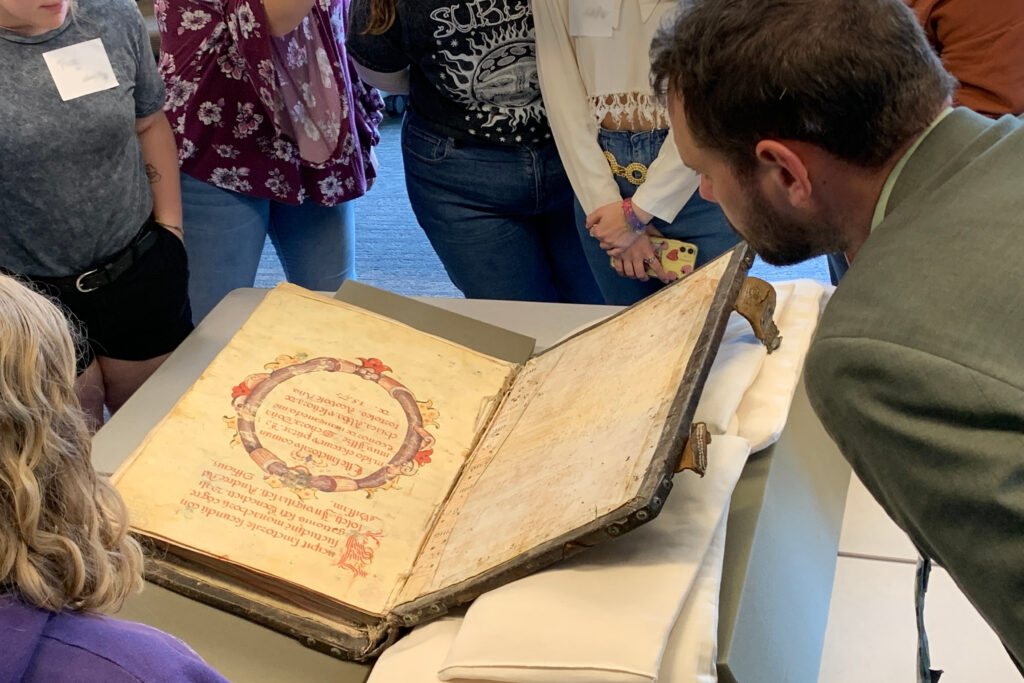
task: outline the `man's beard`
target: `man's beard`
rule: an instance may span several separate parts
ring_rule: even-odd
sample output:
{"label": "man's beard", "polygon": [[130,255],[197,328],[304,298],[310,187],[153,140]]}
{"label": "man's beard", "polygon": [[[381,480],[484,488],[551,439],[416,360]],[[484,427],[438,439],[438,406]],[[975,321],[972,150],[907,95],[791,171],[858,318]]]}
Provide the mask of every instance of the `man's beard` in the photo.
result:
{"label": "man's beard", "polygon": [[841,240],[838,229],[824,221],[801,222],[785,216],[774,208],[757,189],[752,189],[746,197],[746,205],[742,213],[743,229],[739,230],[734,222],[730,219],[734,231],[741,235],[767,264],[777,266],[792,265],[820,255],[842,251]]}

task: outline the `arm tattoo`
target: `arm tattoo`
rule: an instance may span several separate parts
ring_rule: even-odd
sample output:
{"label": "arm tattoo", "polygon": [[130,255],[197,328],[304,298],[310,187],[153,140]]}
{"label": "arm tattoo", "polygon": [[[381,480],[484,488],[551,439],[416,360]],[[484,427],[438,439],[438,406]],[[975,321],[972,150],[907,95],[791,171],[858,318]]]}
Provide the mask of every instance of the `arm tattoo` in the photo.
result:
{"label": "arm tattoo", "polygon": [[161,180],[161,175],[153,165],[146,163],[145,166],[145,173],[151,185]]}

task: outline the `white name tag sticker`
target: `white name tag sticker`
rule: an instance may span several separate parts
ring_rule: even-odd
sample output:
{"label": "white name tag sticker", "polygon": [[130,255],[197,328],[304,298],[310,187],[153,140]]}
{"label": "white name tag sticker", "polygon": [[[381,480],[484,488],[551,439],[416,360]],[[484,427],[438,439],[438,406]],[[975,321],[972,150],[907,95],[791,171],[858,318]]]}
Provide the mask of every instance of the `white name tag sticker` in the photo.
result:
{"label": "white name tag sticker", "polygon": [[116,87],[118,83],[101,39],[97,38],[88,41],[46,52],[43,56],[62,100],[67,101],[86,95]]}
{"label": "white name tag sticker", "polygon": [[571,36],[604,37],[611,37],[617,21],[615,16],[616,0],[569,0],[569,31]]}

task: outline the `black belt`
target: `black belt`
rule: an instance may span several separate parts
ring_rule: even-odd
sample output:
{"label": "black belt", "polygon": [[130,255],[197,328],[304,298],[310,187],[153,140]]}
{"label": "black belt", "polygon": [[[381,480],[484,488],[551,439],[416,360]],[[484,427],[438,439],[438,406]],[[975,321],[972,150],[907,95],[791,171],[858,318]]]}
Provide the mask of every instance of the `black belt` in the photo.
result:
{"label": "black belt", "polygon": [[55,286],[66,291],[75,291],[86,293],[96,290],[113,282],[127,271],[156,243],[158,236],[157,230],[162,230],[151,216],[139,232],[127,246],[115,254],[106,262],[78,275],[59,277],[40,277],[28,276],[30,279]]}

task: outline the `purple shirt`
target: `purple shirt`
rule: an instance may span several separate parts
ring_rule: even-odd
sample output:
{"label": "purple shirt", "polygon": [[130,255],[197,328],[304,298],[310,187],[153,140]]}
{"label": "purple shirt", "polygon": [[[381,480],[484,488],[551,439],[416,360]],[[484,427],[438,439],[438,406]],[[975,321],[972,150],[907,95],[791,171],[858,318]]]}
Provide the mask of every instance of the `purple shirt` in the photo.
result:
{"label": "purple shirt", "polygon": [[225,679],[210,667],[182,641],[149,626],[95,614],[69,611],[56,613],[32,607],[10,596],[0,596],[0,683],[19,681],[32,682],[73,681],[77,683],[168,682],[226,683]]}
{"label": "purple shirt", "polygon": [[168,88],[164,108],[176,136],[181,170],[196,179],[242,194],[294,204],[309,200],[330,207],[363,195],[376,174],[370,149],[379,141],[377,126],[382,118],[383,103],[378,93],[361,82],[344,50],[346,0],[318,0],[302,23],[287,35],[277,39],[271,36],[261,0],[155,0],[154,9],[161,40],[159,68]]}

